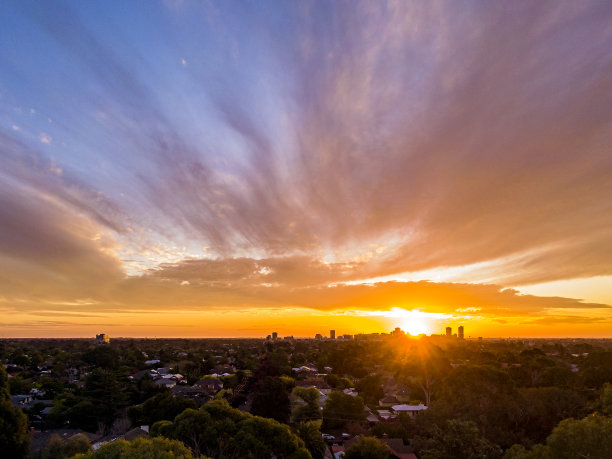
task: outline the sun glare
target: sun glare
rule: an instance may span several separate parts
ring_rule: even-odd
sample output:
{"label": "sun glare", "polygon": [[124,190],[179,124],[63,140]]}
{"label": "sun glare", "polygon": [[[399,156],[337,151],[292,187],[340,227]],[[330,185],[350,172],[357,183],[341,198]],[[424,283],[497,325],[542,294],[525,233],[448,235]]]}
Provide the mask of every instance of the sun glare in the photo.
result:
{"label": "sun glare", "polygon": [[413,336],[417,336],[421,334],[430,334],[429,325],[425,321],[417,319],[408,319],[403,321],[400,328],[408,333]]}

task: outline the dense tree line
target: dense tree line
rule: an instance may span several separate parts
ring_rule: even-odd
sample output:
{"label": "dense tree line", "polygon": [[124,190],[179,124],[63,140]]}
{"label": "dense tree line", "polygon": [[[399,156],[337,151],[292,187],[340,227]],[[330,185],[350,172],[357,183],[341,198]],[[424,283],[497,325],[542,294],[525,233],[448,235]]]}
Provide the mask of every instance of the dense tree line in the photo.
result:
{"label": "dense tree line", "polygon": [[[539,341],[536,345],[512,341],[489,342],[463,341],[435,337],[415,340],[400,335],[371,341],[150,340],[118,340],[104,347],[77,340],[0,341],[0,354],[12,375],[0,374],[1,445],[5,457],[25,457],[29,448],[28,422],[39,416],[45,405],[35,401],[24,411],[12,405],[10,395],[36,389],[52,400],[51,412],[44,417],[43,429],[68,426],[106,435],[120,430],[117,426],[151,425],[153,434],[183,443],[193,455],[216,457],[249,454],[322,458],[327,446],[320,432],[350,432],[368,436],[404,439],[421,458],[464,457],[504,457],[511,458],[562,457],[560,449],[596,457],[609,446],[606,442],[612,410],[612,347],[610,341]],[[218,376],[225,386],[212,401],[188,399],[156,384],[149,375],[131,377],[140,370],[164,366],[175,372],[182,372],[190,384],[228,365],[238,369],[231,376]],[[401,413],[394,421],[366,424],[366,407],[375,415],[389,386],[402,387],[414,403],[425,403],[429,408],[414,418]],[[68,457],[83,448],[85,443],[54,438],[40,453],[40,457]],[[370,438],[359,441],[348,457],[359,457],[387,447]],[[312,372],[324,373],[315,378],[332,391],[324,398],[315,388],[301,387],[301,379],[312,378]],[[294,373],[292,368],[304,365],[316,369],[307,374]],[[133,447],[119,442],[116,451]],[[154,446],[142,444],[143,451]]]}

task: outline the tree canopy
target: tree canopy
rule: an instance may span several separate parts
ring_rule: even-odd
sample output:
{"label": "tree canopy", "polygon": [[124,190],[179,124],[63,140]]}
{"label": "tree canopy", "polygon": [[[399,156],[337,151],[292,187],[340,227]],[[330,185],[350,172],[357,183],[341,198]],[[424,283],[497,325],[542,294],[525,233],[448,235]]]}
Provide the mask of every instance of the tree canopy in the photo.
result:
{"label": "tree canopy", "polygon": [[344,459],[387,459],[391,456],[386,446],[374,437],[361,437],[358,441],[345,450]]}
{"label": "tree canopy", "polygon": [[132,441],[118,440],[102,446],[97,450],[75,456],[73,459],[119,459],[123,458],[138,459],[193,459],[191,452],[182,442],[159,437],[153,438],[145,438],[141,437]]}
{"label": "tree canopy", "polygon": [[180,440],[190,447],[196,457],[201,454],[217,457],[261,458],[273,456],[294,459],[305,459],[312,458],[301,439],[291,431],[289,427],[272,419],[255,416],[233,408],[224,400],[214,400],[202,406],[199,410],[187,409],[176,417],[172,423],[155,424],[152,428],[152,433],[164,434],[174,439]]}
{"label": "tree canopy", "polygon": [[25,457],[29,449],[30,437],[28,433],[28,423],[27,416],[18,408],[12,405],[8,389],[7,378],[7,374],[2,365],[0,365],[0,451],[4,457],[13,458]]}

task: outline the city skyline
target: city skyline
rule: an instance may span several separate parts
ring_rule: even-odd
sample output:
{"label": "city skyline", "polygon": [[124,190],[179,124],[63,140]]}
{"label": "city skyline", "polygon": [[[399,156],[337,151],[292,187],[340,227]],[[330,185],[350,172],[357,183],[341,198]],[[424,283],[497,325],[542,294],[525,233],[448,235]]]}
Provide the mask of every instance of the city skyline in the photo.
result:
{"label": "city skyline", "polygon": [[612,337],[612,122],[611,36],[612,4],[605,2],[541,1],[503,4],[482,1],[454,2],[195,2],[166,0],[143,6],[135,2],[1,2],[0,11],[0,282],[0,337],[84,337],[103,331],[111,336],[224,337],[266,336],[273,329],[281,335],[310,336],[332,329],[352,334],[401,329],[417,335],[469,323],[468,335],[489,337]]}

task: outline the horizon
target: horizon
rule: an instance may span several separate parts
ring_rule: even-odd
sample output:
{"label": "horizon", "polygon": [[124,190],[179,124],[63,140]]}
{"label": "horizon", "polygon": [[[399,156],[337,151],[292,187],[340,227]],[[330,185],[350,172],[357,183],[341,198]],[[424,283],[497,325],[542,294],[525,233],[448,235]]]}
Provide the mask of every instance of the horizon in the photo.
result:
{"label": "horizon", "polygon": [[468,336],[488,338],[612,338],[612,104],[611,3],[544,1],[534,4],[333,2],[196,2],[165,0],[142,7],[128,2],[38,4],[27,0],[0,3],[0,147],[0,338],[93,336],[101,330],[112,336],[267,336],[273,329],[283,335],[310,336],[341,327],[348,334],[380,332],[398,327],[415,336],[465,324]]}

